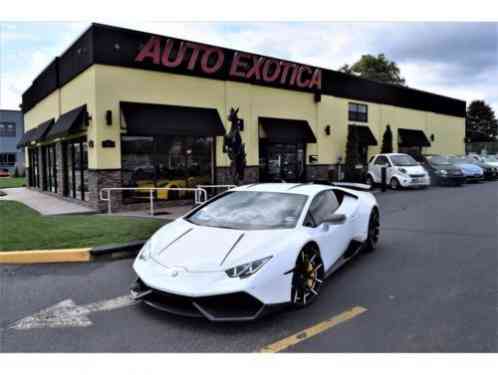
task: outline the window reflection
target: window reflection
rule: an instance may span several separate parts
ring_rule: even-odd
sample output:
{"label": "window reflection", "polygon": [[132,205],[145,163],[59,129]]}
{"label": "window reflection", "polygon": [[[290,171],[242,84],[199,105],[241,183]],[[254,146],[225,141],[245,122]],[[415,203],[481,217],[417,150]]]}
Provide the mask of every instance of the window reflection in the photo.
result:
{"label": "window reflection", "polygon": [[[122,136],[122,171],[123,187],[139,187],[148,188],[152,187],[165,188],[175,188],[194,187],[201,184],[210,184],[212,179],[212,165],[213,141],[211,137],[156,136]],[[155,198],[163,200],[186,199],[193,195],[183,191],[169,191],[165,190],[155,192]],[[144,191],[125,191],[123,195],[125,204],[149,199],[149,191]]]}

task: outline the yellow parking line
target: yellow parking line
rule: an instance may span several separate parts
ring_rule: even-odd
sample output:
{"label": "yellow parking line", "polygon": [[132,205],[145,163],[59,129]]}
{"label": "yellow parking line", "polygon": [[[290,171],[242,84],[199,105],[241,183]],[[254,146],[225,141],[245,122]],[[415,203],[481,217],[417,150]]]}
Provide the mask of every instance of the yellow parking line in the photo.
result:
{"label": "yellow parking line", "polygon": [[366,307],[356,306],[351,309],[322,322],[303,330],[293,335],[266,346],[260,350],[261,352],[274,353],[282,351],[298,343],[321,333],[337,325],[352,319],[357,316],[367,311]]}

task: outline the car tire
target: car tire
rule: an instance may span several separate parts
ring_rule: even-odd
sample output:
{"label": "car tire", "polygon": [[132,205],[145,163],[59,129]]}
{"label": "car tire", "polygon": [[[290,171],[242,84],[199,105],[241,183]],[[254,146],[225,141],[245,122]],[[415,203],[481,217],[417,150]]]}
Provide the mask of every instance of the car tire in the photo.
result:
{"label": "car tire", "polygon": [[376,250],[379,238],[380,232],[380,217],[378,209],[374,208],[370,214],[368,230],[368,235],[363,248],[363,252],[368,253],[372,252]]}
{"label": "car tire", "polygon": [[309,245],[301,250],[297,258],[293,273],[291,292],[291,303],[296,308],[303,308],[312,304],[317,298],[324,279],[324,266],[318,248],[314,245]]}
{"label": "car tire", "polygon": [[367,175],[366,180],[366,184],[373,188],[375,184],[374,180],[371,175]]}
{"label": "car tire", "polygon": [[392,177],[390,181],[390,188],[393,190],[399,190],[400,186],[399,180],[395,177]]}

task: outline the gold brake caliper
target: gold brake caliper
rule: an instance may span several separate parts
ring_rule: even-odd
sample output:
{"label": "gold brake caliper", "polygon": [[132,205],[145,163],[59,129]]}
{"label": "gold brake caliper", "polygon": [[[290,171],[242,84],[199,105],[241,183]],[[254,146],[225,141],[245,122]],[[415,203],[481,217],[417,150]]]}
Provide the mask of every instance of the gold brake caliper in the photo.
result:
{"label": "gold brake caliper", "polygon": [[315,275],[316,271],[313,270],[313,266],[311,262],[308,262],[307,271],[308,274],[307,283],[308,288],[313,288],[315,283]]}

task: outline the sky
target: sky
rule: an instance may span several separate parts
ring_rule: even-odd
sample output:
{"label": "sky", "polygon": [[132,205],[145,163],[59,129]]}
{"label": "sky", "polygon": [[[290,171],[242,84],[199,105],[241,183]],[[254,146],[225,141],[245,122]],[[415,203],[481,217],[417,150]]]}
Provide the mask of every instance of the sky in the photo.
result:
{"label": "sky", "polygon": [[[464,100],[468,102],[479,99],[487,101],[498,115],[498,23],[428,23],[418,22],[396,23],[370,22],[366,23],[322,22],[251,22],[223,23],[121,22],[114,25],[247,51],[336,70],[344,64],[352,64],[364,54],[383,54],[397,63],[408,86]],[[56,55],[60,55],[91,23],[82,22],[0,22],[0,109],[19,109],[22,94],[29,86],[33,80]]]}

